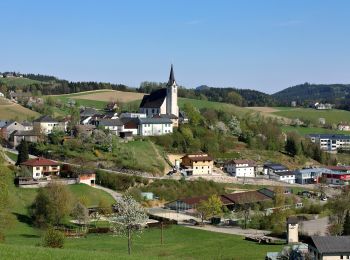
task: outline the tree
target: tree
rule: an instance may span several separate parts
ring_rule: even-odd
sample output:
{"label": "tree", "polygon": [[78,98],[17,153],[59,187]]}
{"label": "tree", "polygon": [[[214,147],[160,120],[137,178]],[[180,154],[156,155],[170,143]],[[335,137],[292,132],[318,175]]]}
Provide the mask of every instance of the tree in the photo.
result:
{"label": "tree", "polygon": [[54,183],[50,183],[49,185],[43,188],[40,188],[32,206],[32,215],[37,225],[42,227],[49,225],[57,225],[61,224],[64,218],[68,216],[71,211],[71,195],[69,191],[66,186],[60,184]]}
{"label": "tree", "polygon": [[241,135],[242,132],[239,120],[236,118],[238,117],[232,116],[231,120],[228,122],[228,126],[232,135],[238,136]]}
{"label": "tree", "polygon": [[73,218],[77,221],[79,225],[86,225],[89,219],[88,209],[79,201],[74,205],[74,206],[71,214]]}
{"label": "tree", "polygon": [[125,193],[120,200],[118,200],[115,206],[117,213],[113,214],[110,218],[111,228],[114,233],[121,235],[126,235],[128,242],[128,254],[131,255],[131,243],[133,234],[137,232],[141,232],[144,224],[147,221],[148,217],[146,213],[144,208],[129,195]]}
{"label": "tree", "polygon": [[287,152],[292,156],[299,155],[301,151],[300,142],[298,139],[298,138],[295,133],[288,134],[285,146],[286,153]]}
{"label": "tree", "polygon": [[63,233],[51,227],[49,227],[45,233],[43,239],[43,246],[45,247],[58,248],[62,248],[64,244],[65,237]]}
{"label": "tree", "polygon": [[223,213],[223,205],[221,200],[219,196],[215,194],[214,194],[206,200],[203,200],[198,204],[197,209],[196,209],[199,214],[203,224],[204,220],[207,220],[215,216],[221,216]]}
{"label": "tree", "polygon": [[16,165],[19,165],[24,162],[28,160],[29,159],[28,144],[25,140],[22,140],[20,144],[17,148],[18,152],[18,156],[17,160]]}
{"label": "tree", "polygon": [[350,235],[350,215],[348,210],[347,213],[345,217],[343,228],[343,234],[341,235],[348,236]]}

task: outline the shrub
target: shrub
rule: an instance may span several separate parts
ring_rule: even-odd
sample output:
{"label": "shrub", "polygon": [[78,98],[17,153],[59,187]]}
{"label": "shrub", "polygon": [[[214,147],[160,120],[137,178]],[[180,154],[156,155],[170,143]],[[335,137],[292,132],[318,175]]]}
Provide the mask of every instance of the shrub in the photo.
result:
{"label": "shrub", "polygon": [[65,237],[63,233],[51,227],[49,228],[48,228],[44,235],[43,240],[43,245],[44,247],[59,248],[63,248]]}

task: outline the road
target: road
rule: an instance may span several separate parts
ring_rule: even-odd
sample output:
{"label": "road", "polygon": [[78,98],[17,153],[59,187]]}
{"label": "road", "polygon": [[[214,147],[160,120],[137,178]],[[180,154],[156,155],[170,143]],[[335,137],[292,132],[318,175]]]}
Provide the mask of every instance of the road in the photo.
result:
{"label": "road", "polygon": [[221,226],[223,227],[217,226],[205,225],[204,227],[196,226],[191,226],[187,225],[186,227],[214,232],[229,234],[239,235],[243,236],[252,235],[267,235],[271,233],[271,231],[264,230],[248,229],[243,229],[239,227],[235,227],[227,226],[228,227]]}

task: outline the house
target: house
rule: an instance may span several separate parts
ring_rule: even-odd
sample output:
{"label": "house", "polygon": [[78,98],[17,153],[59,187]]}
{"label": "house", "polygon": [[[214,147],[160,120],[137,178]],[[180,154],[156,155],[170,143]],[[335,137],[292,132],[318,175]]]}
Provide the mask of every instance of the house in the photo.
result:
{"label": "house", "polygon": [[183,111],[179,111],[179,123],[180,123],[184,124],[189,122],[189,121],[188,117],[187,117],[185,112]]}
{"label": "house", "polygon": [[168,134],[173,132],[173,125],[171,120],[167,118],[138,118],[138,134],[142,136],[154,136]]}
{"label": "house", "polygon": [[27,131],[33,130],[33,123],[32,122],[24,121],[22,123],[23,127],[24,125],[24,130]]}
{"label": "house", "polygon": [[42,135],[40,133],[36,132],[33,130],[27,130],[19,131],[15,130],[10,136],[9,140],[13,147],[17,147],[21,142],[23,140],[24,140],[31,143],[36,143],[40,140]]}
{"label": "house", "polygon": [[350,236],[311,236],[310,240],[308,243],[309,251],[310,256],[311,254],[311,259],[325,260],[342,259],[350,259]]}
{"label": "house", "polygon": [[118,119],[118,113],[113,111],[108,111],[110,112],[106,112],[103,116],[104,119]]}
{"label": "house", "polygon": [[83,109],[80,112],[80,117],[86,117],[90,116],[92,117],[94,116],[98,116],[102,115],[102,113],[96,109],[94,108],[87,107]]}
{"label": "house", "polygon": [[[131,134],[127,134],[127,132],[131,132],[132,137],[133,136],[138,134],[138,124],[139,122],[137,117],[133,118],[135,117],[126,118],[128,117],[124,117],[120,119],[123,122],[124,126],[124,130],[121,132],[120,133],[121,137],[125,136],[129,136]],[[121,134],[124,132],[126,134]]]}
{"label": "house", "polygon": [[281,164],[275,163],[267,163],[265,164],[264,165],[264,174],[266,175],[270,175],[274,173],[285,172],[290,170],[285,166]]}
{"label": "house", "polygon": [[180,166],[186,173],[186,175],[193,175],[208,174],[212,174],[213,170],[213,158],[207,154],[205,153],[200,153],[196,154],[188,154],[182,157],[181,160]]}
{"label": "house", "polygon": [[276,171],[274,172],[269,174],[269,178],[278,181],[287,182],[285,183],[294,184],[295,182],[295,173],[292,171]]}
{"label": "house", "polygon": [[30,159],[20,165],[25,166],[30,170],[31,174],[32,172],[33,179],[39,179],[52,175],[59,175],[60,170],[60,166],[57,162],[41,157],[39,157],[34,159]]}
{"label": "house", "polygon": [[33,121],[33,127],[34,131],[47,135],[51,133],[52,133],[53,130],[59,130],[64,131],[65,129],[65,125],[61,123],[57,120],[53,119],[52,117],[47,115],[44,115]]}
{"label": "house", "polygon": [[341,131],[350,131],[350,125],[341,123],[337,125],[337,129]]}
{"label": "house", "polygon": [[5,126],[4,124],[1,128],[1,137],[5,139],[6,140],[8,140],[13,132],[16,131],[22,131],[26,128],[24,126],[16,121],[15,121],[9,120],[11,121],[5,121]]}
{"label": "house", "polygon": [[153,118],[157,118],[157,117],[161,118],[165,118],[170,120],[172,123],[173,127],[178,127],[179,122],[179,118],[176,116],[172,114],[168,115],[169,114],[159,114],[161,115],[157,115],[153,116]]}
{"label": "house", "polygon": [[322,104],[324,103],[317,103],[319,102],[315,103],[314,107],[316,108],[314,109],[321,110],[328,110],[332,109],[333,105],[328,103]]}
{"label": "house", "polygon": [[233,176],[238,177],[255,177],[255,162],[253,161],[247,160],[243,160],[235,159],[237,160],[232,160],[226,163],[225,166],[226,171]]}
{"label": "house", "polygon": [[80,124],[83,125],[88,125],[92,123],[92,118],[93,120],[92,116],[81,116],[80,119]]}
{"label": "house", "polygon": [[172,115],[179,117],[178,99],[178,87],[174,75],[173,66],[171,65],[170,75],[166,88],[162,88],[154,91],[149,94],[144,96],[142,100],[140,105],[139,112],[147,115],[147,117],[152,117],[155,115],[159,115],[163,114]]}
{"label": "house", "polygon": [[87,136],[91,136],[93,132],[96,128],[96,126],[92,125],[76,125],[74,128],[74,135],[76,136],[83,135]]}
{"label": "house", "polygon": [[4,97],[5,96],[1,91],[0,93],[0,97]]}
{"label": "house", "polygon": [[109,102],[106,106],[106,110],[109,111],[114,111],[119,108],[118,107],[118,106],[116,102]]}
{"label": "house", "polygon": [[311,142],[318,144],[322,150],[330,152],[338,152],[336,151],[340,149],[343,150],[350,150],[350,135],[336,134],[311,134],[307,136],[310,138]]}
{"label": "house", "polygon": [[329,173],[332,171],[326,168],[302,168],[304,169],[299,169],[294,172],[295,174],[295,182],[301,184],[306,184],[319,183],[319,179],[322,177],[323,173]]}
{"label": "house", "polygon": [[124,123],[119,119],[98,119],[96,122],[96,126],[103,127],[103,128],[108,130],[114,134],[117,135],[119,135],[120,132],[124,131]]}

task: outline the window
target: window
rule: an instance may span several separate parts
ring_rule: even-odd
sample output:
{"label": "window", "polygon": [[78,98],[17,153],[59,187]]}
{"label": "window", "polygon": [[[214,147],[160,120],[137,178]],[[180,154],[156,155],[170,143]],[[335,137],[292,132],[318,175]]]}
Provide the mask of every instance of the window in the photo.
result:
{"label": "window", "polygon": [[40,170],[40,167],[36,167],[36,170]]}

